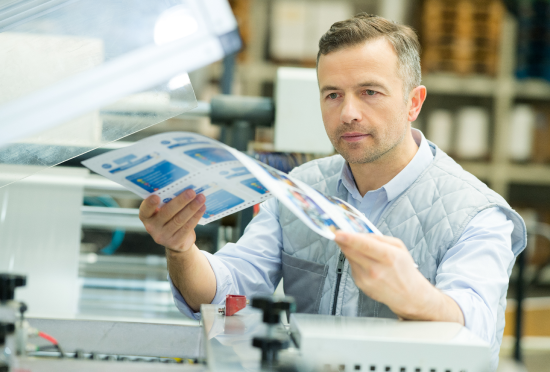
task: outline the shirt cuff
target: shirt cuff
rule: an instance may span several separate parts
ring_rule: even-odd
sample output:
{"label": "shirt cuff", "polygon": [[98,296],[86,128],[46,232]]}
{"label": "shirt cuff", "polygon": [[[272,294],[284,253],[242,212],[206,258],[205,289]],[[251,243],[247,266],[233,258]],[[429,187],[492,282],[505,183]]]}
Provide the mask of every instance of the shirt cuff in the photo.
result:
{"label": "shirt cuff", "polygon": [[457,289],[455,290],[442,290],[442,292],[453,299],[458,305],[462,311],[464,317],[465,327],[490,345],[492,345],[495,339],[496,322],[490,310],[483,300],[471,289]]}
{"label": "shirt cuff", "polygon": [[[214,272],[216,279],[216,294],[211,303],[214,304],[223,304],[225,301],[226,295],[229,294],[234,287],[232,277],[228,269],[223,264],[220,259],[205,251],[201,251],[208,260]],[[200,312],[194,312],[190,307],[174,284],[169,275],[168,274],[168,279],[175,304],[180,312],[190,318],[200,320],[201,316]]]}

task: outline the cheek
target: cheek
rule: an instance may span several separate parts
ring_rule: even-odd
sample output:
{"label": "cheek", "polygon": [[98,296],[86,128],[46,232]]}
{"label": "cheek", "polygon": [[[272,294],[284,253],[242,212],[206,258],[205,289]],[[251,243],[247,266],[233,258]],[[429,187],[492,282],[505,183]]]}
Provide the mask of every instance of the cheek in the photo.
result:
{"label": "cheek", "polygon": [[386,130],[384,131],[389,134],[387,135],[394,136],[400,135],[403,130],[406,123],[408,123],[406,113],[403,111],[406,109],[397,103],[394,106],[386,107],[383,114],[383,119],[385,123]]}
{"label": "cheek", "polygon": [[328,105],[325,105],[321,104],[321,110],[322,118],[326,131],[330,133],[338,124],[339,113],[333,108],[328,107]]}

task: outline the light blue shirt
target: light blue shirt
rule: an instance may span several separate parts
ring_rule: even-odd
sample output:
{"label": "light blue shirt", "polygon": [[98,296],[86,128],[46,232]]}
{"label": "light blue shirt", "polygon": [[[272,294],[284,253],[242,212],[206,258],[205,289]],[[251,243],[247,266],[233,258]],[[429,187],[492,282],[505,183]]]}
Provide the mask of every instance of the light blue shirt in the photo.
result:
{"label": "light blue shirt", "polygon": [[[499,208],[495,207],[482,211],[471,220],[455,246],[449,249],[443,258],[437,270],[436,287],[456,301],[464,315],[466,327],[491,345],[496,336],[496,324],[498,304],[501,295],[507,291],[509,278],[507,271],[514,258],[511,248],[511,236],[514,225]],[[272,294],[281,279],[282,230],[279,222],[278,201],[274,198],[261,204],[260,212],[251,222],[237,243],[229,243],[214,255],[204,252],[216,275],[217,291],[212,303],[219,304],[224,302],[226,294],[241,294],[249,297],[259,294]],[[369,191],[362,198],[356,187],[352,172],[346,163],[343,167],[338,187],[344,187],[349,191],[348,201],[375,224],[385,209],[389,206],[411,185],[433,160],[435,148],[431,147],[420,131],[413,129],[413,136],[419,149],[409,164],[389,182],[378,190]],[[198,319],[201,314],[193,312],[170,280],[173,295],[178,309],[187,316]],[[357,316],[357,298],[342,309],[342,316]]]}

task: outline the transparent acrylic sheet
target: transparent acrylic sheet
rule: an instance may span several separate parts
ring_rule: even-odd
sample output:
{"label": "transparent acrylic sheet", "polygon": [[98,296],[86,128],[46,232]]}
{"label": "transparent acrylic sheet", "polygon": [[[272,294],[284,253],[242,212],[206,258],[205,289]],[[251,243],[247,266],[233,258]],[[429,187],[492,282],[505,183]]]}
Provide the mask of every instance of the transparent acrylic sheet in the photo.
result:
{"label": "transparent acrylic sheet", "polygon": [[[49,167],[182,113],[196,107],[196,99],[187,76],[184,72],[203,66],[239,49],[240,43],[236,29],[236,23],[226,0],[140,0],[21,0],[0,4],[0,127],[0,187],[36,172],[36,167]],[[13,172],[6,173],[7,169],[17,169]]]}
{"label": "transparent acrylic sheet", "polygon": [[47,130],[20,140],[0,146],[0,188],[37,172],[46,167],[50,167],[160,122],[196,107],[196,99],[187,74],[183,73],[175,77],[168,82],[150,90],[128,96],[116,102]]}

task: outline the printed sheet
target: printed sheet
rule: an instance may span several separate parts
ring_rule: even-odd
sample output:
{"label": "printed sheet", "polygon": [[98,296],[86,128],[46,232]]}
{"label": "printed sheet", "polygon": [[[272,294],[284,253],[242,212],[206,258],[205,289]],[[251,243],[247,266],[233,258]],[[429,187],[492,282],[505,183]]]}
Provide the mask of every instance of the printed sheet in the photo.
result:
{"label": "printed sheet", "polygon": [[345,201],[331,196],[326,196],[304,183],[290,176],[251,158],[229,147],[229,151],[245,165],[268,190],[312,230],[322,236],[333,240],[337,230],[365,233],[371,233],[382,235],[379,231],[362,213]]}
{"label": "printed sheet", "polygon": [[152,194],[158,195],[164,205],[184,191],[191,188],[198,194],[203,193],[206,197],[206,211],[199,223],[203,225],[243,209],[262,202],[274,196],[312,230],[322,236],[333,240],[335,231],[340,230],[367,233],[381,234],[376,228],[362,213],[346,202],[337,198],[323,195],[312,187],[219,142],[197,134],[184,132],[173,132],[156,135],[140,141],[131,146],[103,154],[83,162],[90,169],[120,184],[145,199]]}
{"label": "printed sheet", "polygon": [[273,196],[240,161],[219,142],[193,133],[177,132],[170,132],[149,137],[125,148],[103,154],[82,162],[85,166],[123,186],[143,198],[156,194],[161,198],[161,206],[188,189],[192,189],[198,194],[202,193],[206,198],[206,211],[199,223],[203,225],[264,201]]}

